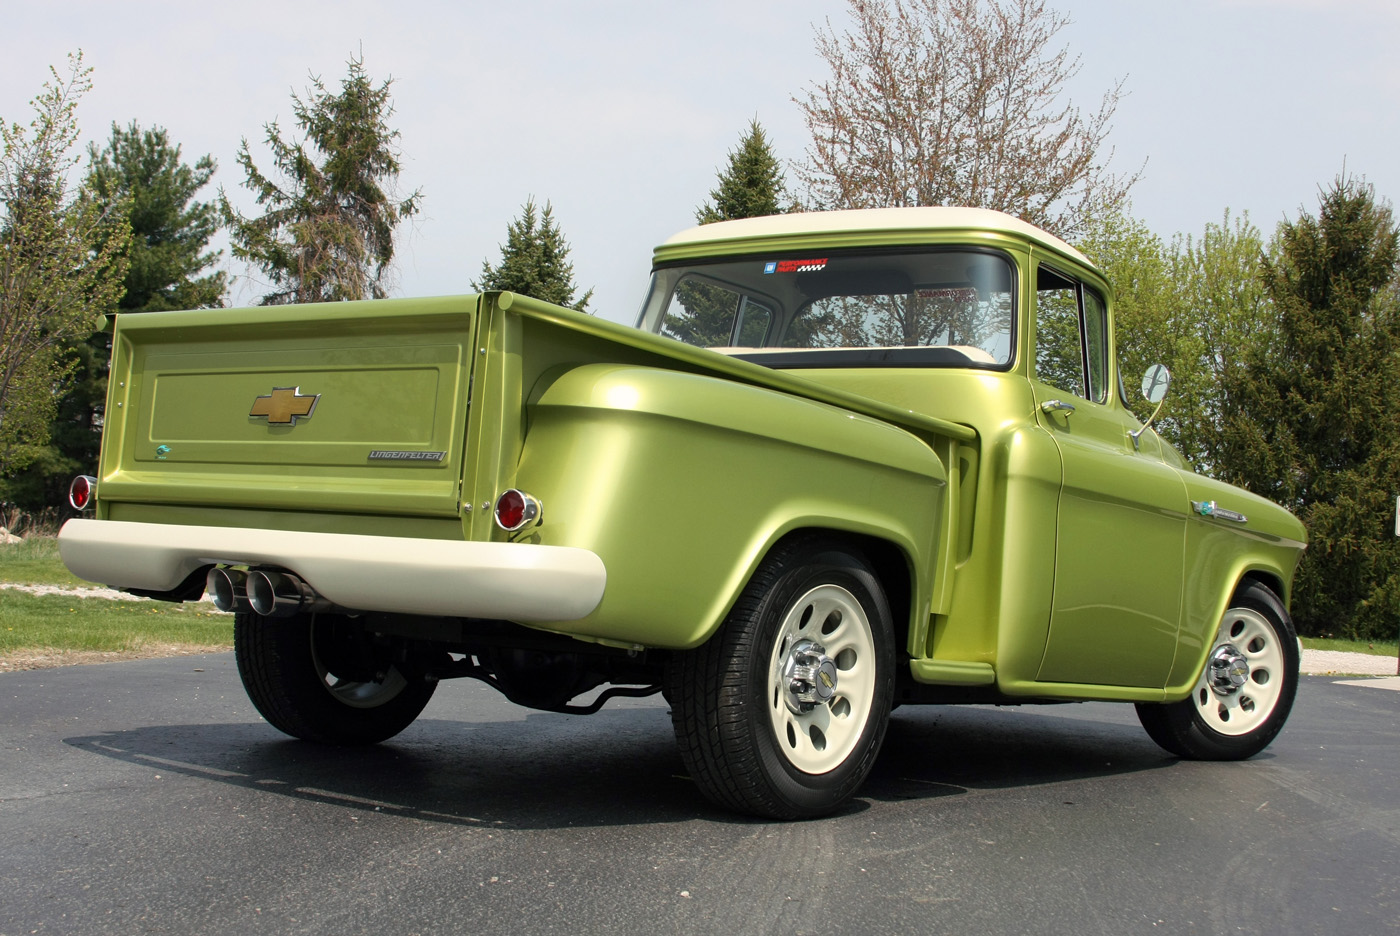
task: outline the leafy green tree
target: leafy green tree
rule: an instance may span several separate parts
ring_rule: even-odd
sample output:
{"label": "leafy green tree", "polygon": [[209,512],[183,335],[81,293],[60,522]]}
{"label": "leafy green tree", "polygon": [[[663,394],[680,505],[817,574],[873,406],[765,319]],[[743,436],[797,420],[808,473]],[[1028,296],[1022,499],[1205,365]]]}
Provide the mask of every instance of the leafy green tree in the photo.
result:
{"label": "leafy green tree", "polygon": [[1234,220],[1226,210],[1221,224],[1207,224],[1200,238],[1178,239],[1173,246],[1173,262],[1178,288],[1179,324],[1174,334],[1180,366],[1173,370],[1172,402],[1167,405],[1188,415],[1180,422],[1183,454],[1203,471],[1226,480],[1234,475],[1229,453],[1221,447],[1226,418],[1237,409],[1235,373],[1272,338],[1270,324],[1276,314],[1262,278],[1266,247],[1262,234],[1245,215]]}
{"label": "leafy green tree", "polygon": [[472,282],[475,289],[510,291],[584,312],[594,290],[589,290],[576,300],[577,288],[574,281],[573,264],[568,260],[570,248],[552,214],[552,206],[548,201],[540,212],[531,196],[523,206],[521,216],[509,224],[506,243],[501,246],[501,262],[495,266],[484,260],[480,280]]}
{"label": "leafy green tree", "polygon": [[[171,144],[165,129],[142,130],[134,122],[125,128],[113,123],[109,143],[102,149],[90,144],[88,171],[84,183],[93,200],[108,216],[125,212],[131,230],[124,289],[117,311],[125,313],[218,306],[226,289],[226,275],[215,267],[221,254],[208,248],[219,225],[217,204],[193,200],[214,173],[215,163],[207,154],[191,165],[181,162],[180,146]],[[67,353],[75,366],[50,428],[49,441],[31,464],[9,481],[9,499],[30,512],[63,504],[72,475],[96,470],[111,348],[111,332],[104,330],[69,342]]]}
{"label": "leafy green tree", "polygon": [[[718,172],[718,186],[710,192],[710,198],[696,210],[695,220],[699,224],[784,213],[791,201],[787,193],[781,165],[756,117],[735,149],[729,152],[726,167]],[[677,289],[677,307],[666,315],[662,334],[699,346],[729,345],[736,311],[736,300],[730,291],[701,283],[686,282]]]}
{"label": "leafy green tree", "polygon": [[293,113],[305,139],[300,142],[286,142],[276,121],[265,125],[266,139],[280,183],[256,168],[245,137],[236,158],[246,173],[246,185],[266,211],[258,217],[244,217],[220,190],[220,206],[225,224],[229,227],[233,255],[259,268],[274,288],[262,297],[262,304],[354,300],[385,297],[394,251],[394,232],[399,223],[420,211],[421,195],[419,189],[400,201],[391,193],[400,170],[397,145],[400,134],[387,125],[393,111],[390,95],[391,78],[374,86],[360,59],[351,59],[339,93],[332,93],[316,75],[305,100],[293,94]]}
{"label": "leafy green tree", "polygon": [[1217,476],[1225,470],[1220,445],[1224,415],[1231,410],[1225,375],[1241,363],[1251,347],[1263,339],[1262,332],[1272,313],[1260,279],[1264,241],[1247,217],[1232,220],[1227,210],[1221,224],[1208,224],[1200,238],[1176,236],[1169,244],[1150,231],[1143,222],[1120,212],[1095,219],[1079,245],[1115,287],[1117,351],[1128,403],[1144,418],[1148,408],[1139,394],[1138,379],[1152,363],[1164,363],[1174,375],[1169,401],[1156,430],[1200,471]]}
{"label": "leafy green tree", "polygon": [[0,200],[5,212],[0,222],[0,477],[5,479],[43,454],[63,387],[75,367],[67,349],[102,326],[105,314],[114,310],[122,292],[129,235],[124,209],[106,211],[87,187],[70,192],[67,175],[78,159],[70,154],[78,138],[76,111],[80,99],[91,87],[91,74],[80,53],[70,56],[66,78],[51,68],[51,79],[32,103],[36,114],[27,129],[15,123],[1,125]]}
{"label": "leafy green tree", "polygon": [[1233,405],[1223,421],[1226,477],[1291,508],[1309,528],[1310,543],[1295,584],[1293,611],[1301,631],[1359,638],[1393,636],[1400,616],[1400,546],[1394,534],[1395,495],[1400,492],[1400,302],[1396,271],[1400,234],[1388,206],[1377,202],[1371,187],[1342,176],[1322,193],[1318,214],[1280,225],[1261,280],[1274,310],[1266,337],[1241,366],[1225,374],[1226,391]]}

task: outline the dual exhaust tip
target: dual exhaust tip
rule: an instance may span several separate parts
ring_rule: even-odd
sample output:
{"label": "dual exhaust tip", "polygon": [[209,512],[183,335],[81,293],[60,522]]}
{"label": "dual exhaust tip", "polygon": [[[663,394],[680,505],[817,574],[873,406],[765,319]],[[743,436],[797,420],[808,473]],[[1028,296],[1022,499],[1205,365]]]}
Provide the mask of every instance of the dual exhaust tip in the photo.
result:
{"label": "dual exhaust tip", "polygon": [[295,575],[280,572],[259,570],[248,572],[225,567],[216,567],[209,572],[205,587],[218,610],[228,612],[253,612],[266,617],[286,617],[303,612],[329,610],[334,606]]}

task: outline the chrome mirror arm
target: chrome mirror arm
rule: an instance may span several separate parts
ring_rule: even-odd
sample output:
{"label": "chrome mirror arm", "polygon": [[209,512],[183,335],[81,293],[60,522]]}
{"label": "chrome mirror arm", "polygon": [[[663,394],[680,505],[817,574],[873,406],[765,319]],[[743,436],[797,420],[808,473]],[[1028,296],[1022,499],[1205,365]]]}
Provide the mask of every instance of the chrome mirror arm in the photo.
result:
{"label": "chrome mirror arm", "polygon": [[1159,417],[1163,409],[1171,381],[1170,371],[1162,364],[1155,364],[1149,367],[1143,378],[1142,387],[1143,396],[1151,403],[1155,403],[1156,407],[1145,423],[1138,430],[1127,433],[1132,439],[1135,453],[1140,451],[1140,437]]}
{"label": "chrome mirror arm", "polygon": [[1165,399],[1159,401],[1153,412],[1145,423],[1137,430],[1128,433],[1133,442],[1135,452],[1140,451],[1140,438],[1145,431],[1150,428],[1160,415],[1165,404]]}

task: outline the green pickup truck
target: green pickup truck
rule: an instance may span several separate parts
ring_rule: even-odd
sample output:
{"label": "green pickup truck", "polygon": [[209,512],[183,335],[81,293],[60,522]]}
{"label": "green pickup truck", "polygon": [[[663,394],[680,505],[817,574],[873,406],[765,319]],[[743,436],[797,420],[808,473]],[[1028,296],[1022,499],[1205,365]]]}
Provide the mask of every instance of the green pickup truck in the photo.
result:
{"label": "green pickup truck", "polygon": [[[1300,651],[1286,607],[1306,531],[1277,505],[1196,473],[1133,412],[1116,360],[1112,288],[1075,248],[1015,218],[982,209],[920,208],[797,214],[712,224],[682,232],[659,247],[636,329],[511,294],[131,315],[117,319],[99,476],[75,481],[75,501],[96,511],[63,527],[61,555],[76,575],[160,600],[189,601],[207,592],[235,617],[236,662],[252,701],[271,725],[300,739],[337,744],[379,743],[410,725],[443,678],[476,677],[525,707],[590,713],[615,696],[664,692],[687,769],[702,791],[723,807],[781,819],[824,814],[851,798],[871,769],[895,705],[1131,701],[1152,738],[1176,756],[1224,760],[1255,755],[1282,729],[1295,695]],[[1145,409],[1160,405],[1169,376],[1158,366],[1144,379]]]}

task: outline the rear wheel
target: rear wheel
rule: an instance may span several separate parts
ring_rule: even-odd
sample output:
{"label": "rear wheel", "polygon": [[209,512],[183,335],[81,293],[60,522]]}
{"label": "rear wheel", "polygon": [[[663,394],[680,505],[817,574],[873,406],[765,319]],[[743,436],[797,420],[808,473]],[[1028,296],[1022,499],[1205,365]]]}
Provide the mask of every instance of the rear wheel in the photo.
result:
{"label": "rear wheel", "polygon": [[368,633],[345,618],[334,615],[298,615],[287,618],[266,618],[249,612],[235,615],[235,651],[239,672],[251,701],[269,723],[289,735],[309,741],[343,745],[373,744],[398,734],[416,719],[433,695],[437,683],[424,680],[409,665],[396,662],[390,648],[375,644]]}
{"label": "rear wheel", "polygon": [[1189,699],[1167,704],[1138,704],[1139,719],[1154,741],[1179,757],[1207,760],[1245,759],[1259,752],[1277,736],[1290,713],[1297,687],[1300,657],[1296,635],[1290,617],[1277,595],[1262,584],[1248,583],[1237,592],[1220,623],[1202,673]]}
{"label": "rear wheel", "polygon": [[880,582],[865,561],[836,542],[808,538],[780,546],[758,569],[718,633],[701,648],[674,656],[667,676],[675,732],[691,776],[710,799],[727,808],[773,818],[797,818],[828,814],[852,796],[871,770],[885,732],[894,686],[894,643],[891,613]]}

